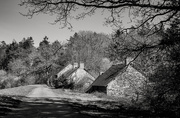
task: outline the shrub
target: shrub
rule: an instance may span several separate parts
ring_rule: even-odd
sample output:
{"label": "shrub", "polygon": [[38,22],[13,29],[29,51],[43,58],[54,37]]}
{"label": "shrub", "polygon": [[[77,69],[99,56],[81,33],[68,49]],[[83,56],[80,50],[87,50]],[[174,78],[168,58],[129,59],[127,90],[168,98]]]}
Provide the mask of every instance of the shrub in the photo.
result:
{"label": "shrub", "polygon": [[2,81],[0,85],[0,88],[3,89],[8,88],[15,87],[15,85],[16,85],[14,80],[10,78],[7,79]]}
{"label": "shrub", "polygon": [[6,71],[2,70],[0,70],[0,77],[3,76],[5,76],[7,74]]}
{"label": "shrub", "polygon": [[79,82],[74,85],[74,89],[79,91],[83,91],[87,89],[91,84],[92,82],[89,77],[83,77]]}
{"label": "shrub", "polygon": [[95,91],[97,92],[93,92],[93,96],[94,95],[100,98],[107,98],[108,97],[105,93],[99,92]]}
{"label": "shrub", "polygon": [[74,90],[83,91],[84,84],[82,83],[76,83],[78,84],[74,85],[74,89],[73,87]]}
{"label": "shrub", "polygon": [[19,82],[20,85],[30,85],[35,84],[37,79],[36,76],[32,75],[29,75],[22,77],[20,81]]}
{"label": "shrub", "polygon": [[11,88],[12,87],[16,87],[17,86],[17,82],[16,78],[18,78],[18,77],[11,74],[7,74],[6,72],[1,70],[0,73],[0,89]]}

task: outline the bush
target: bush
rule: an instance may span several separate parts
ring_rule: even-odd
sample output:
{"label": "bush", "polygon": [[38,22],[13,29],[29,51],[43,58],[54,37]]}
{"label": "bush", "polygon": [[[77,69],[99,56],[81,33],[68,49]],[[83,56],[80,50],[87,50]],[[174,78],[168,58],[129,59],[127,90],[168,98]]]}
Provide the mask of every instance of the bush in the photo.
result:
{"label": "bush", "polygon": [[82,83],[76,83],[78,84],[74,85],[74,89],[73,87],[74,90],[83,91],[84,84]]}
{"label": "bush", "polygon": [[15,87],[16,87],[16,81],[15,81],[11,78],[7,78],[9,79],[3,80],[0,84],[0,89],[10,88]]}
{"label": "bush", "polygon": [[79,82],[75,84],[74,87],[75,90],[82,91],[86,90],[92,83],[93,82],[89,79],[91,78],[84,76],[86,77],[84,77],[79,81],[77,81]]}
{"label": "bush", "polygon": [[93,92],[93,96],[94,95],[100,98],[107,98],[108,97],[105,93],[99,92],[95,91],[97,92]]}
{"label": "bush", "polygon": [[18,84],[19,83],[21,85],[31,85],[36,83],[37,78],[33,75],[28,75],[23,77],[19,80]]}
{"label": "bush", "polygon": [[7,74],[6,71],[2,70],[0,70],[0,77],[3,76],[5,76]]}
{"label": "bush", "polygon": [[0,89],[10,88],[13,87],[17,87],[18,85],[18,80],[19,78],[18,77],[11,74],[7,74],[5,71],[0,70]]}

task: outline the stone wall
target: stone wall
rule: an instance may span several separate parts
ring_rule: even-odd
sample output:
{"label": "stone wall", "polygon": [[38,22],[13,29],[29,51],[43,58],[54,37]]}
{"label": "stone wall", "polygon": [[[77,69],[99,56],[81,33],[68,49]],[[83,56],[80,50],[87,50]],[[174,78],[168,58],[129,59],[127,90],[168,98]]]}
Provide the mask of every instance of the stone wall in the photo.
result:
{"label": "stone wall", "polygon": [[114,79],[114,80],[109,83],[107,89],[107,94],[111,96],[124,97],[126,97],[137,98],[137,94],[138,95],[142,92],[146,79],[142,74],[132,67],[130,65],[126,70],[125,72],[121,73],[117,76]]}

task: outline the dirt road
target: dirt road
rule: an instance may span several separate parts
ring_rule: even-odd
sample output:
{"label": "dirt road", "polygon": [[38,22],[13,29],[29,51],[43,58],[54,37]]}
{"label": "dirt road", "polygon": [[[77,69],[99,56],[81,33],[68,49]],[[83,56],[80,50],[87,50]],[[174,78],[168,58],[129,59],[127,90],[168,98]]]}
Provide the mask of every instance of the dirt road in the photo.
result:
{"label": "dirt road", "polygon": [[128,117],[135,118],[146,117],[150,118],[155,116],[148,111],[142,111],[138,109],[132,108],[126,109],[128,108],[124,102],[126,102],[122,100],[121,102],[102,99],[90,94],[81,93],[68,90],[58,89],[52,89],[45,85],[31,85],[27,86],[23,86],[19,87],[0,90],[0,118],[130,118]]}
{"label": "dirt road", "polygon": [[43,98],[46,97],[44,98],[58,97],[58,95],[54,93],[51,89],[46,86],[40,86],[34,89],[27,95],[25,96],[28,97],[32,97]]}
{"label": "dirt road", "polygon": [[[22,100],[17,107],[8,107],[9,111],[8,109],[7,115],[1,116],[0,117],[7,118],[73,118],[91,118],[90,116],[81,114],[78,110],[71,107],[70,103],[64,102],[60,99],[57,98],[61,95],[57,95],[59,94],[53,92],[52,89],[51,89],[44,85],[38,85],[33,89],[24,95],[26,96],[24,97],[22,97],[21,101]],[[13,91],[15,90],[10,88],[9,93],[13,94],[12,90]],[[19,93],[14,93],[14,94],[18,94]],[[17,89],[16,87],[15,89]],[[18,90],[20,90],[19,88]],[[1,93],[3,93],[2,91]]]}

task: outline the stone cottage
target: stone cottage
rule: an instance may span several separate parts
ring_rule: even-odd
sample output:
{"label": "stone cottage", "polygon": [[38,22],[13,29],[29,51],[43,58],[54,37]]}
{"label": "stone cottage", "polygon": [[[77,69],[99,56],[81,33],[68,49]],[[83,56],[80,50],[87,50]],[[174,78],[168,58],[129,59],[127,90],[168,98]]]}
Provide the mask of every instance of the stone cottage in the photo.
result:
{"label": "stone cottage", "polygon": [[129,97],[133,98],[138,99],[139,94],[142,92],[146,80],[145,76],[136,69],[133,65],[134,64],[128,64],[118,63],[115,65],[113,65],[106,71],[98,77],[96,79],[88,88],[86,91],[87,93],[91,93],[96,91],[105,93],[110,96],[125,97]]}
{"label": "stone cottage", "polygon": [[[72,83],[74,84],[74,88],[77,89],[84,90],[88,88],[92,83],[95,79],[92,75],[87,72],[84,67],[84,63],[76,63],[72,64],[68,64],[67,66],[54,76],[54,79],[58,81],[56,82],[61,82],[66,80],[68,83]],[[57,85],[60,86],[62,85]]]}

